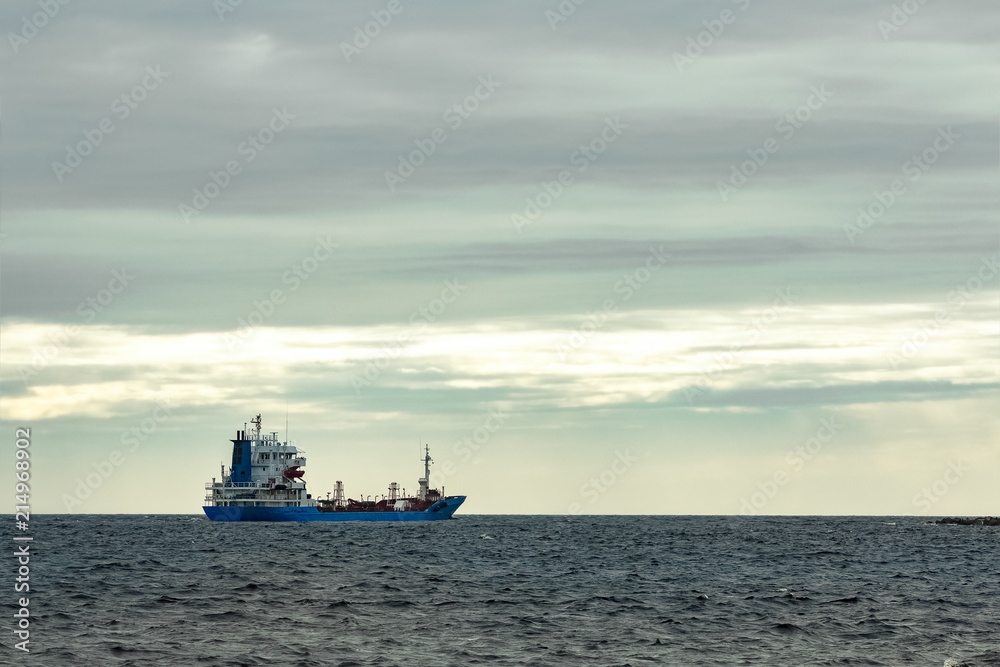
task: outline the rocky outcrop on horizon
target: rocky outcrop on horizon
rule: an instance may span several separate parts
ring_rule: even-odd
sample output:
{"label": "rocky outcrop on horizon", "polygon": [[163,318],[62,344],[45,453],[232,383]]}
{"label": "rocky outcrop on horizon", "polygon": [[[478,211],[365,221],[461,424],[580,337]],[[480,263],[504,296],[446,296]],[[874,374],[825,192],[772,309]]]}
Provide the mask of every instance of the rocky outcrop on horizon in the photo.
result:
{"label": "rocky outcrop on horizon", "polygon": [[955,517],[939,519],[936,523],[941,524],[969,525],[988,526],[1000,526],[1000,518],[989,516],[985,517],[973,518],[961,518]]}

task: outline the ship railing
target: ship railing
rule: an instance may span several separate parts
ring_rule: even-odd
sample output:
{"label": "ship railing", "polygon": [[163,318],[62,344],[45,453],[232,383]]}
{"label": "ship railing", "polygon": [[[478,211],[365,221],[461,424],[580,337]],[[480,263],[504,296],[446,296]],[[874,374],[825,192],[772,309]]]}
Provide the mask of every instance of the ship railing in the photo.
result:
{"label": "ship railing", "polygon": [[226,488],[265,488],[267,484],[256,482],[225,482],[227,483],[218,482],[212,483],[210,482],[205,484],[205,489]]}

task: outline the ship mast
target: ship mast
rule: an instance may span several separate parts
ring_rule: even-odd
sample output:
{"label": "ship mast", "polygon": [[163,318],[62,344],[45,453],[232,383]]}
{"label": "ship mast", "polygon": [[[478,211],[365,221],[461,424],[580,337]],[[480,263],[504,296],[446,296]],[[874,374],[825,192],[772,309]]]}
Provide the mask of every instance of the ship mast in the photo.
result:
{"label": "ship mast", "polygon": [[418,499],[422,500],[426,500],[429,482],[430,465],[432,460],[429,454],[429,445],[425,445],[425,454],[423,458],[425,466],[425,472],[424,476],[418,480],[419,488],[418,495]]}

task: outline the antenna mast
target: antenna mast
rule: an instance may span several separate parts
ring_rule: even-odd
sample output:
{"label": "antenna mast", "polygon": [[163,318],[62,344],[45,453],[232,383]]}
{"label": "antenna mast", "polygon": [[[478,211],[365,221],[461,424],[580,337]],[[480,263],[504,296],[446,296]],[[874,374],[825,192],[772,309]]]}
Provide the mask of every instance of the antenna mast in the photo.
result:
{"label": "antenna mast", "polygon": [[425,445],[424,452],[422,459],[424,463],[424,476],[418,480],[419,490],[417,496],[420,501],[426,500],[429,488],[430,464],[432,460],[429,454],[429,445]]}

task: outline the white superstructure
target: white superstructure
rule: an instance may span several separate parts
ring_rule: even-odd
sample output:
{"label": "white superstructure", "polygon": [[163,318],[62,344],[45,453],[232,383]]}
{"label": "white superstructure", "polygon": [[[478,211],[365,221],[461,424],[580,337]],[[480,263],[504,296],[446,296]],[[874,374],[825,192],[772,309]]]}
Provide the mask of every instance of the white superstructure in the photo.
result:
{"label": "white superstructure", "polygon": [[234,446],[232,464],[228,470],[223,464],[221,480],[214,479],[206,485],[206,506],[276,507],[299,507],[316,506],[316,501],[307,493],[303,468],[307,461],[293,444],[279,440],[277,432],[262,435],[259,415],[251,422],[256,428],[251,432],[239,431],[236,438],[232,440]]}

